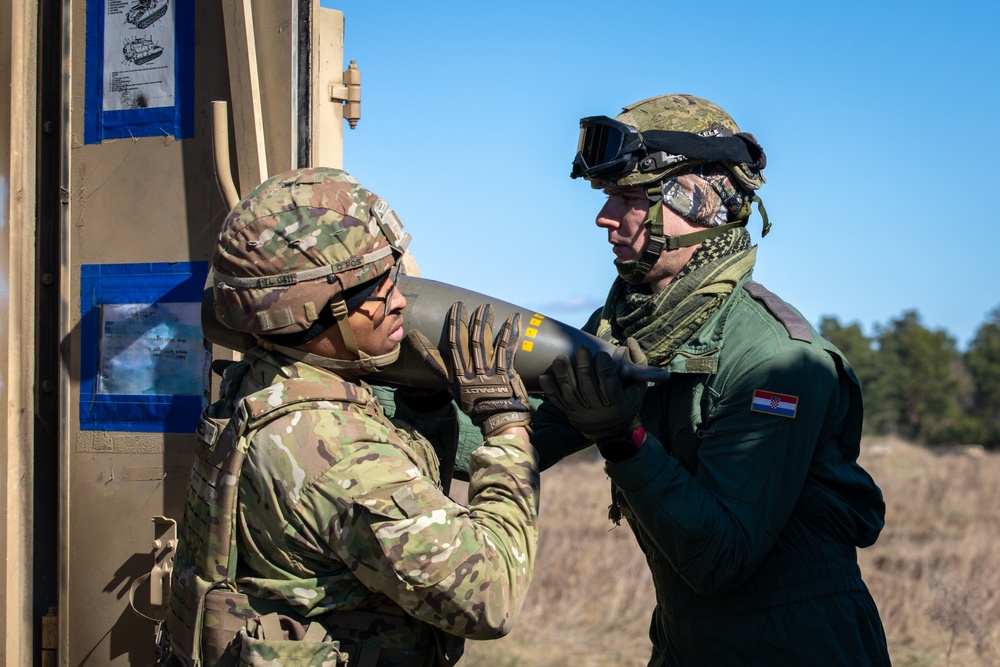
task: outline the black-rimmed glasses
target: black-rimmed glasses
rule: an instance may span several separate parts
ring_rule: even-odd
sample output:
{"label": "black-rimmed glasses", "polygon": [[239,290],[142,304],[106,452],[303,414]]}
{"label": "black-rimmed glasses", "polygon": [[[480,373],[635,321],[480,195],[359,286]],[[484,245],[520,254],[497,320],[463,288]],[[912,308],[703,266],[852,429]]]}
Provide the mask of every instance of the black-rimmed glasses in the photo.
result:
{"label": "black-rimmed glasses", "polygon": [[390,305],[397,287],[398,277],[401,271],[401,263],[397,262],[394,267],[388,274],[388,279],[390,282],[390,290],[383,296],[371,296],[364,299],[363,302],[384,302],[383,316],[387,317],[391,309]]}

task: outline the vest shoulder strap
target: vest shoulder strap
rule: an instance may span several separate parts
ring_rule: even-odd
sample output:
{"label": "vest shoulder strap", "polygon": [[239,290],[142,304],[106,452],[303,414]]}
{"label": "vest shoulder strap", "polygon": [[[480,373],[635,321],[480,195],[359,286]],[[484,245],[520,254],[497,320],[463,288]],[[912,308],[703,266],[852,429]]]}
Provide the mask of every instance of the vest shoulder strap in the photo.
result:
{"label": "vest shoulder strap", "polygon": [[194,460],[183,523],[184,536],[176,554],[167,614],[163,626],[169,636],[172,651],[193,664],[213,665],[212,648],[203,642],[204,632],[227,631],[228,626],[217,628],[220,619],[205,611],[209,592],[220,589],[237,593],[235,583],[237,559],[236,519],[240,477],[248,446],[248,436],[263,424],[292,410],[319,409],[352,403],[367,404],[373,396],[367,388],[350,383],[293,378],[264,388],[229,405],[213,404],[203,414],[198,427],[199,446]]}
{"label": "vest shoulder strap", "polygon": [[290,409],[328,408],[345,404],[355,404],[366,405],[373,397],[370,391],[359,385],[343,381],[329,382],[309,379],[291,378],[272,385],[245,397],[241,403],[246,411],[248,426],[252,428],[259,424],[276,418]]}
{"label": "vest shoulder strap", "polygon": [[772,292],[759,283],[752,281],[747,281],[742,288],[756,300],[764,305],[767,310],[784,326],[791,339],[811,343],[812,337],[809,324],[785,302]]}

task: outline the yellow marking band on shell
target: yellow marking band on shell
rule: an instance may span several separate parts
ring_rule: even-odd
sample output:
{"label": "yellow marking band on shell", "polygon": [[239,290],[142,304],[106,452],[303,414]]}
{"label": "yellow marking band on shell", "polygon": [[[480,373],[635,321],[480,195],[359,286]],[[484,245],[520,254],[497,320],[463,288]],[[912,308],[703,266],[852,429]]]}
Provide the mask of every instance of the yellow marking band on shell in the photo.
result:
{"label": "yellow marking band on shell", "polygon": [[521,349],[526,352],[531,352],[533,348],[533,341],[529,340],[536,337],[538,333],[538,328],[546,316],[536,313],[535,313],[529,321],[530,326],[526,328],[524,334],[525,338],[522,342]]}

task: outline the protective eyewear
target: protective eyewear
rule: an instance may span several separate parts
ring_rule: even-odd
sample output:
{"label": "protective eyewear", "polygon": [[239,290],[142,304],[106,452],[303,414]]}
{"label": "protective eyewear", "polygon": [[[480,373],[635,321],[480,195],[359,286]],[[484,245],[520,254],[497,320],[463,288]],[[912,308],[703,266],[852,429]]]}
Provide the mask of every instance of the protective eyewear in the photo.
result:
{"label": "protective eyewear", "polygon": [[401,268],[401,262],[397,262],[388,275],[388,279],[390,283],[390,287],[385,296],[371,296],[364,299],[363,302],[384,302],[383,316],[387,317],[391,309],[390,305],[397,287],[397,283]]}
{"label": "protective eyewear", "polygon": [[635,166],[637,158],[643,147],[642,138],[635,128],[605,116],[585,117],[579,121],[581,129],[578,146],[578,151],[573,163],[572,178],[582,177],[591,178],[609,177],[630,172]]}
{"label": "protective eyewear", "polygon": [[701,162],[725,162],[748,165],[752,169],[763,169],[765,161],[763,152],[752,135],[741,133],[725,136],[718,134],[711,135],[665,130],[651,130],[641,133],[634,127],[605,116],[595,116],[580,119],[581,132],[571,177],[604,180],[616,180],[638,168],[641,173],[656,172],[678,163],[695,160]]}

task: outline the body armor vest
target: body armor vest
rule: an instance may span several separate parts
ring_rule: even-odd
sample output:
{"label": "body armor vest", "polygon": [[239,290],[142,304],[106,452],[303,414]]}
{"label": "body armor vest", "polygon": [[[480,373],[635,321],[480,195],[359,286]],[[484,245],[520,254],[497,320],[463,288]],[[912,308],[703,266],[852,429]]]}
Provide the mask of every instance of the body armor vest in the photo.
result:
{"label": "body armor vest", "polygon": [[329,408],[331,403],[366,405],[371,397],[363,389],[349,383],[330,383],[318,396],[316,383],[285,379],[279,404],[273,405],[274,387],[268,387],[235,401],[237,392],[250,366],[239,362],[226,369],[221,398],[204,411],[198,427],[198,442],[181,530],[182,539],[176,554],[166,617],[161,624],[161,646],[169,659],[161,663],[213,667],[257,664],[260,659],[306,665],[346,665],[364,667],[387,664],[415,667],[435,664],[435,652],[386,651],[370,645],[353,645],[351,658],[331,635],[339,625],[353,629],[375,623],[400,625],[402,617],[368,611],[330,612],[313,621],[299,617],[294,611],[260,614],[236,584],[237,555],[237,514],[241,472],[252,437],[264,425],[293,411]]}

